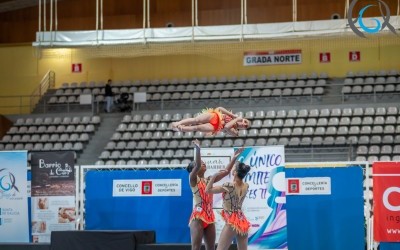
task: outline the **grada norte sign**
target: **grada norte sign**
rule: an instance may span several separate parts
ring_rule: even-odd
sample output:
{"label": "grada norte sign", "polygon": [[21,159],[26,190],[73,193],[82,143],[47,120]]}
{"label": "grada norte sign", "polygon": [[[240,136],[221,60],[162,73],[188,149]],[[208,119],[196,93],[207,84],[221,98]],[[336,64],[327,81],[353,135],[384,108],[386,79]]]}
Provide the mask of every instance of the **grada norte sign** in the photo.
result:
{"label": "grada norte sign", "polygon": [[249,52],[245,52],[243,62],[244,66],[256,66],[261,65],[259,66],[271,65],[294,64],[302,64],[302,51],[297,49],[293,50],[285,50],[269,51]]}

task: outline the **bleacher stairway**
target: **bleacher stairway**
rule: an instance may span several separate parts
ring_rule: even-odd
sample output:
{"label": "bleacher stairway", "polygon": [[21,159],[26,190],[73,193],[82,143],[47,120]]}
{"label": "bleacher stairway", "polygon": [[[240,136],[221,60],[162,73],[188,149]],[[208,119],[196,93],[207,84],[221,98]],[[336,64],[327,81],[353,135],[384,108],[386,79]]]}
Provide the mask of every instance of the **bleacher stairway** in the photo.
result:
{"label": "bleacher stairway", "polygon": [[77,165],[92,165],[98,160],[98,156],[100,155],[107,143],[110,139],[115,131],[115,129],[121,121],[124,114],[122,113],[113,113],[109,114],[103,114],[100,116],[102,121],[92,138],[84,149],[80,155],[77,160]]}

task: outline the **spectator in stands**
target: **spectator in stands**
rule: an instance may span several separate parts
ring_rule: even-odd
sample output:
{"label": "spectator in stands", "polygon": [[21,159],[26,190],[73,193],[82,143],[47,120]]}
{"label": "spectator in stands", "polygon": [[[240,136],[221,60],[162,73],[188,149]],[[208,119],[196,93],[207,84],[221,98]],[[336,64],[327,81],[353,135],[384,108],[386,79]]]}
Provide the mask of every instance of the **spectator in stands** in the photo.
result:
{"label": "spectator in stands", "polygon": [[228,134],[234,136],[238,136],[238,129],[247,129],[250,125],[250,121],[234,114],[226,109],[222,107],[218,107],[214,109],[212,108],[203,109],[201,114],[193,118],[187,118],[177,122],[173,122],[171,125],[173,130],[178,131],[186,132],[195,131],[199,131],[213,134],[216,134],[220,131],[226,132]]}
{"label": "spectator in stands", "polygon": [[[204,176],[206,169],[205,163],[201,160],[200,151],[200,144],[198,140],[194,140],[193,143],[196,149],[195,161],[191,162],[187,167],[187,171],[189,172],[189,180],[194,199],[194,207],[189,222],[191,237],[192,250],[201,250],[202,240],[204,237],[205,247],[206,250],[215,250],[215,244],[216,233],[215,228],[215,219],[213,211],[213,195],[205,193],[205,189],[211,177],[205,178]],[[243,150],[243,148],[239,148],[235,153],[230,162],[225,169],[214,175],[214,182],[218,181],[229,174],[237,158]]]}
{"label": "spectator in stands", "polygon": [[112,80],[110,78],[105,86],[105,100],[106,98],[105,107],[105,112],[110,113],[112,109],[113,103],[113,94],[111,84],[112,84]]}
{"label": "spectator in stands", "polygon": [[236,237],[237,249],[247,250],[248,240],[248,232],[250,228],[250,223],[245,216],[241,208],[249,187],[248,183],[243,182],[243,179],[250,170],[250,166],[238,162],[233,169],[232,174],[234,178],[232,182],[227,182],[220,186],[213,186],[214,182],[218,178],[217,174],[213,175],[210,179],[206,187],[206,193],[211,194],[222,193],[223,199],[223,209],[220,214],[225,222],[224,228],[222,230],[218,243],[217,250],[228,250],[234,237]]}

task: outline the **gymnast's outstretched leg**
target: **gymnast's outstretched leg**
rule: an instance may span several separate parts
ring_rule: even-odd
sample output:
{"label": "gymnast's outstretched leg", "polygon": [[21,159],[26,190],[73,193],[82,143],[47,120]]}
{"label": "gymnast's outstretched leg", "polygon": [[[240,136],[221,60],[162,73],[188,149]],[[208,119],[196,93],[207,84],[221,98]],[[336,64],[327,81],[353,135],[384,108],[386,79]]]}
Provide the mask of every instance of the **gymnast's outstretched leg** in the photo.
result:
{"label": "gymnast's outstretched leg", "polygon": [[192,220],[190,224],[190,228],[191,240],[192,250],[199,250],[201,249],[203,234],[204,234],[203,227],[203,223],[201,220],[195,219],[193,220]]}
{"label": "gymnast's outstretched leg", "polygon": [[214,224],[209,224],[204,230],[204,235],[205,249],[208,250],[215,250],[215,246],[216,234],[215,224],[213,223]]}
{"label": "gymnast's outstretched leg", "polygon": [[[187,118],[177,122],[173,122],[171,125],[173,130],[183,131],[182,128],[186,126],[192,126],[196,125],[209,124],[210,119],[212,118],[212,114],[208,113],[204,113],[192,118]],[[186,131],[183,132],[194,131],[196,130],[193,128],[190,130]]]}
{"label": "gymnast's outstretched leg", "polygon": [[230,225],[226,224],[225,225],[221,233],[218,243],[217,250],[228,250],[230,246],[235,235],[235,232]]}

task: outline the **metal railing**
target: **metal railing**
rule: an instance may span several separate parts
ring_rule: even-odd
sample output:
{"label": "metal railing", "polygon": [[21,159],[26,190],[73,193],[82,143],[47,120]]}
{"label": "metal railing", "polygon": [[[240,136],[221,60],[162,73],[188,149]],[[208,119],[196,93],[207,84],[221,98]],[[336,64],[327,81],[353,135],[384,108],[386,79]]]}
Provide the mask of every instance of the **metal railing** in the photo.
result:
{"label": "metal railing", "polygon": [[48,89],[50,88],[54,88],[55,86],[55,72],[50,70],[49,70],[42,79],[39,85],[32,93],[30,99],[30,111],[31,113],[34,109],[37,103],[39,103],[39,102],[44,94],[46,94]]}

